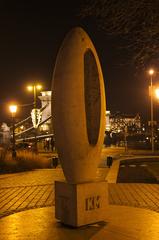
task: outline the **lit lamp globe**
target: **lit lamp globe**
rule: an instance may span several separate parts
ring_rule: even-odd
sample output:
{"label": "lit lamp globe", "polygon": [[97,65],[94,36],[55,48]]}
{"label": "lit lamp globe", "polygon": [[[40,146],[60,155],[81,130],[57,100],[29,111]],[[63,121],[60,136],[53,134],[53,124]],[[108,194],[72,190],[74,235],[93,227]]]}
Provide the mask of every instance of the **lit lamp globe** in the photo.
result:
{"label": "lit lamp globe", "polygon": [[42,85],[36,85],[37,90],[41,90],[42,89]]}
{"label": "lit lamp globe", "polygon": [[17,105],[11,105],[10,104],[9,109],[12,114],[12,115],[16,115],[15,114],[17,111]]}
{"label": "lit lamp globe", "polygon": [[42,85],[38,84],[31,84],[33,85],[28,85],[27,88],[28,91],[33,92],[34,100],[34,108],[37,108],[37,91],[40,91],[42,89]]}
{"label": "lit lamp globe", "polygon": [[148,72],[151,77],[154,73],[154,71],[151,67],[151,70],[150,68]]}
{"label": "lit lamp globe", "polygon": [[29,86],[31,85],[27,86],[27,90],[30,91],[34,90],[33,89],[33,86]]}
{"label": "lit lamp globe", "polygon": [[37,90],[41,90],[42,89],[42,85],[38,84],[36,85],[31,85],[27,86],[27,90],[29,91],[33,91],[34,89]]}

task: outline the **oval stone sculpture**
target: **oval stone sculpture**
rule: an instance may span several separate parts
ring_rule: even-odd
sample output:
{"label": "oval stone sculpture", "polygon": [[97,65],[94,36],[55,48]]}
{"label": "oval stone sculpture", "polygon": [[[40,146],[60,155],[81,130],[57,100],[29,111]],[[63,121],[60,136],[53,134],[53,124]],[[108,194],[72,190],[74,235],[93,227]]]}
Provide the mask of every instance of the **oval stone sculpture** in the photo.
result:
{"label": "oval stone sculpture", "polygon": [[66,179],[68,183],[76,183],[87,182],[95,180],[97,168],[99,163],[101,150],[104,138],[105,124],[105,90],[102,72],[99,60],[94,46],[86,32],[82,28],[78,27],[72,29],[67,35],[64,40],[57,56],[53,77],[52,91],[53,91],[52,107],[53,123],[56,145],[59,157]]}

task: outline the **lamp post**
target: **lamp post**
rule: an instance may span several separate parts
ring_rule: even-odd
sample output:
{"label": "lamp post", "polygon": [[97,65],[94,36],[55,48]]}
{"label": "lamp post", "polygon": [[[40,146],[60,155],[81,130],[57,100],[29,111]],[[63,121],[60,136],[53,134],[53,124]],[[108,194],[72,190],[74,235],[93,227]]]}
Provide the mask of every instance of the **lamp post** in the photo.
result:
{"label": "lamp post", "polygon": [[12,119],[12,137],[13,135],[12,140],[12,158],[16,158],[16,148],[15,133],[15,115],[17,110],[17,106],[15,105],[10,105],[9,108],[11,113]]}
{"label": "lamp post", "polygon": [[151,120],[151,143],[152,153],[154,153],[154,126],[153,111],[153,78],[154,70],[152,69],[150,69],[148,73],[149,73],[150,77],[150,104]]}
{"label": "lamp post", "polygon": [[37,145],[37,130],[38,126],[37,121],[37,91],[42,89],[42,86],[38,84],[33,84],[35,85],[31,85],[26,88],[30,91],[33,91],[34,100],[33,104],[34,116],[34,125],[33,123],[35,130],[35,150],[36,154],[38,152]]}

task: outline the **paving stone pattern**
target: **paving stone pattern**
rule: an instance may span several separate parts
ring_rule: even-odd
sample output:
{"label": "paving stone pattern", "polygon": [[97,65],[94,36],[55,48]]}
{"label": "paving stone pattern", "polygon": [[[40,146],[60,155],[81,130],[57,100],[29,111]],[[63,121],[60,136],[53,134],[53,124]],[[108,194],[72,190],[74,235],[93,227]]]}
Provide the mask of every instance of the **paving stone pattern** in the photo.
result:
{"label": "paving stone pattern", "polygon": [[[58,169],[44,170],[40,170],[22,173],[14,174],[0,175],[0,218],[16,212],[34,208],[39,208],[54,205],[54,180],[64,179],[63,173],[59,167]],[[109,186],[109,204],[131,206],[150,209],[159,212],[159,184],[147,184],[127,183],[123,183],[115,184],[111,183]]]}

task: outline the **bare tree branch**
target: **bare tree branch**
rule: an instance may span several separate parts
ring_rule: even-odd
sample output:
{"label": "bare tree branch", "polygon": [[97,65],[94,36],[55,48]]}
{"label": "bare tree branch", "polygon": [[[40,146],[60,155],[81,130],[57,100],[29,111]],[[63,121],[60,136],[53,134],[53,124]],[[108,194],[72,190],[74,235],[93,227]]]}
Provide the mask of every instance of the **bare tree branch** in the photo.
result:
{"label": "bare tree branch", "polygon": [[104,30],[107,35],[117,39],[119,37],[124,40],[119,43],[119,47],[125,48],[132,53],[133,60],[137,66],[143,67],[151,61],[159,58],[159,0],[122,0],[91,0],[81,7],[80,14],[81,18],[94,18],[97,22],[99,27]]}

